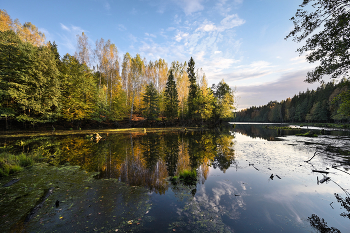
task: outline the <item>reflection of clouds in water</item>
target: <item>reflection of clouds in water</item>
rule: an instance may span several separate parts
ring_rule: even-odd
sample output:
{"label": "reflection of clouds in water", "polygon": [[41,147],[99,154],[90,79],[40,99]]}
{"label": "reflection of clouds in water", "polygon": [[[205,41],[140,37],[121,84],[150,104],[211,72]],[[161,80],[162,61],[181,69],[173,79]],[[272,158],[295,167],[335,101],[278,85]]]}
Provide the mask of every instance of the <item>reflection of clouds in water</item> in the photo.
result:
{"label": "reflection of clouds in water", "polygon": [[269,223],[273,223],[273,221],[270,214],[267,210],[266,208],[264,211],[265,212],[265,216],[267,219]]}
{"label": "reflection of clouds in water", "polygon": [[212,193],[210,194],[205,191],[205,187],[203,184],[201,188],[197,193],[196,200],[200,206],[205,208],[209,208],[213,211],[218,212],[221,214],[226,214],[234,219],[239,219],[239,214],[238,209],[240,208],[245,209],[246,205],[242,197],[246,194],[243,191],[246,189],[245,184],[240,184],[241,188],[241,191],[232,184],[225,181],[216,181],[216,187],[212,188]]}
{"label": "reflection of clouds in water", "polygon": [[[240,213],[241,209],[245,210],[246,206],[243,197],[247,195],[245,192],[246,184],[240,184],[243,182],[239,182],[236,186],[228,181],[217,181],[211,190],[207,190],[204,185],[197,186],[197,192],[195,196],[187,199],[186,205],[182,208],[176,209],[179,216],[179,222],[175,224],[180,224],[181,222],[186,221],[186,230],[197,231],[201,229],[207,232],[214,232],[218,231],[223,232],[232,232],[233,229],[223,223],[223,218],[238,219],[240,218]],[[187,220],[183,217],[187,216]]]}
{"label": "reflection of clouds in water", "polygon": [[[264,195],[264,198],[271,200],[274,203],[279,203],[286,208],[290,216],[294,218],[296,222],[301,223],[303,222],[301,217],[302,213],[298,213],[294,207],[293,204],[297,203],[302,204],[303,207],[311,210],[318,208],[312,199],[313,199],[313,196],[310,197],[310,194],[314,194],[315,196],[321,194],[329,194],[331,195],[340,190],[334,185],[328,185],[318,186],[315,184],[314,186],[310,186],[306,187],[303,185],[290,185],[287,190],[285,187],[274,191],[268,194]],[[303,195],[307,193],[307,196]],[[304,198],[300,198],[301,195]],[[317,192],[314,191],[317,189]]]}
{"label": "reflection of clouds in water", "polygon": [[243,190],[246,190],[246,184],[242,182],[241,181],[241,186]]}

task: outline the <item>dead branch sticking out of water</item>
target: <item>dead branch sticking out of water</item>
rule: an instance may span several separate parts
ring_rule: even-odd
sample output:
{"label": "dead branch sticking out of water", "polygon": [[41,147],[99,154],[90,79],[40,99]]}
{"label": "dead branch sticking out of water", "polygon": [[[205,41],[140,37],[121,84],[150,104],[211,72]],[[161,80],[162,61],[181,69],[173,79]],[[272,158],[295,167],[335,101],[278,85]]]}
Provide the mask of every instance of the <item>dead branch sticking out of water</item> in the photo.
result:
{"label": "dead branch sticking out of water", "polygon": [[317,153],[319,153],[321,152],[316,150],[314,154],[309,160],[303,162],[309,163],[307,162],[309,162],[315,157]]}

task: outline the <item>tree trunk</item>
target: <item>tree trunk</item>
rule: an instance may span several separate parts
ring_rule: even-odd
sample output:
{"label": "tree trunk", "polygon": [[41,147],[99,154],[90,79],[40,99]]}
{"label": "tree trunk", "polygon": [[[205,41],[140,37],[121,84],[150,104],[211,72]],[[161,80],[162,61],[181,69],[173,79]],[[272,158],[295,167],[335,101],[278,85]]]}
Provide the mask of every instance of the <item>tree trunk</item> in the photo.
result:
{"label": "tree trunk", "polygon": [[135,95],[133,91],[133,97],[132,95],[133,99],[132,97],[131,111],[130,116],[130,120],[129,120],[131,124],[132,119],[133,111],[134,97]]}

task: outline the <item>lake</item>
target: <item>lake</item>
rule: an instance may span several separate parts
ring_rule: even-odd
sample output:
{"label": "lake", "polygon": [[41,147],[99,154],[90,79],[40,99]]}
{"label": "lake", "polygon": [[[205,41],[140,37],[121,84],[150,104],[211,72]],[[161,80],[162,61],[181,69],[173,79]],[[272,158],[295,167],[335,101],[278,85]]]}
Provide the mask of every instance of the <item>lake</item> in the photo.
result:
{"label": "lake", "polygon": [[[90,131],[82,131],[60,135],[56,132],[38,136],[32,135],[0,135],[0,155],[9,154],[28,157],[37,162],[21,172],[0,179],[0,232],[212,232],[350,232],[350,218],[350,132],[307,127],[290,129],[276,128],[287,125],[236,123],[229,127],[223,127],[212,130],[176,128],[172,129],[152,129],[115,133],[106,131],[100,132],[101,140],[92,139]],[[319,134],[318,137],[294,136],[308,131]]]}

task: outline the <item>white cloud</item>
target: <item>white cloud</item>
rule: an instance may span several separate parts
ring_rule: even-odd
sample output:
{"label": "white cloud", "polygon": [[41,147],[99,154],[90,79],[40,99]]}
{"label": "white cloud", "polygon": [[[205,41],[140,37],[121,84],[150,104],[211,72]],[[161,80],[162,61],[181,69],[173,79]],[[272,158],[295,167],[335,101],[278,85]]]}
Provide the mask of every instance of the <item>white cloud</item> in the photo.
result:
{"label": "white cloud", "polygon": [[64,24],[60,23],[62,29],[70,32],[70,29],[66,26]]}
{"label": "white cloud", "polygon": [[200,11],[204,9],[203,5],[200,3],[204,0],[174,0],[184,11],[186,15],[189,15],[196,12]]}
{"label": "white cloud", "polygon": [[237,14],[233,14],[226,17],[221,21],[221,25],[220,30],[225,30],[233,28],[241,25],[245,23],[245,20],[239,18]]}
{"label": "white cloud", "polygon": [[218,54],[222,53],[222,51],[214,51],[214,54]]}
{"label": "white cloud", "polygon": [[181,21],[182,21],[180,17],[176,14],[174,17],[174,23],[177,24],[181,23]]}
{"label": "white cloud", "polygon": [[189,34],[187,33],[182,32],[178,32],[176,36],[175,35],[175,39],[178,43],[179,42],[184,38],[188,37]]}
{"label": "white cloud", "polygon": [[147,35],[154,38],[158,37],[155,35],[150,33],[146,33],[149,34]]}
{"label": "white cloud", "polygon": [[196,31],[204,31],[206,32],[213,31],[217,30],[216,26],[212,23],[208,24],[205,24],[196,29]]}
{"label": "white cloud", "polygon": [[206,32],[215,31],[224,31],[228,29],[231,29],[235,27],[240,26],[245,23],[245,20],[239,18],[239,16],[235,14],[227,16],[221,21],[219,26],[215,26],[215,24],[211,22],[205,21],[204,22],[201,26],[196,29],[195,31],[202,31]]}

